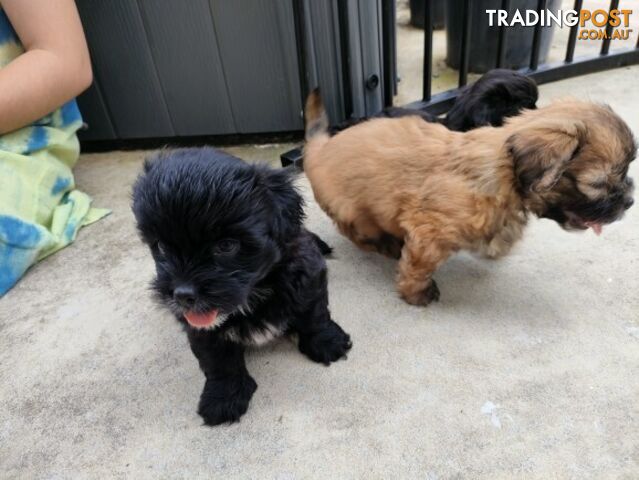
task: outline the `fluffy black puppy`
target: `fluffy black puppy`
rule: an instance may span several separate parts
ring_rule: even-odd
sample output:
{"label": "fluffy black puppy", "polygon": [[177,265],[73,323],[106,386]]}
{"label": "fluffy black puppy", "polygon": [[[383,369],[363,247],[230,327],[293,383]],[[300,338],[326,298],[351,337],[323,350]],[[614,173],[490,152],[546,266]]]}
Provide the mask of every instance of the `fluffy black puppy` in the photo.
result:
{"label": "fluffy black puppy", "polygon": [[[518,72],[504,69],[493,69],[482,76],[474,83],[463,88],[460,92],[446,116],[442,118],[436,116],[426,111],[399,107],[388,107],[373,116],[394,118],[408,116],[419,116],[424,120],[430,123],[440,122],[452,131],[466,131],[483,126],[501,126],[506,118],[517,115],[524,109],[535,109],[538,96],[538,89],[534,80]],[[332,135],[368,119],[350,119],[330,129]]]}
{"label": "fluffy black puppy", "polygon": [[442,122],[449,129],[455,131],[466,131],[486,125],[501,126],[506,118],[518,115],[523,109],[535,109],[538,98],[538,89],[536,83],[530,78],[515,71],[503,69],[495,69],[486,73],[474,83],[464,88]]}
{"label": "fluffy black puppy", "polygon": [[170,309],[185,327],[191,348],[207,378],[197,411],[208,425],[237,421],[246,411],[257,385],[246,369],[243,352],[247,346],[258,345],[280,335],[296,333],[299,339],[299,350],[312,360],[327,365],[343,357],[351,347],[350,337],[331,319],[328,307],[327,270],[322,254],[331,250],[321,239],[303,228],[303,201],[292,184],[292,171],[250,165],[234,157],[209,148],[165,151],[147,162],[133,189],[133,209],[143,241],[149,246],[155,262],[157,275],[153,287],[160,301]]}

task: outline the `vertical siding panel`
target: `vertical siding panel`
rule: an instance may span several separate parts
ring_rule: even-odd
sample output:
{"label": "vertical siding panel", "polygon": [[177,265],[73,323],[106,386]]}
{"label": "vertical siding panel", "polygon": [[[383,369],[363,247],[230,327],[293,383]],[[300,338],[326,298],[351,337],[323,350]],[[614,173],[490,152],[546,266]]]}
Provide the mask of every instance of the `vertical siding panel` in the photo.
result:
{"label": "vertical siding panel", "polygon": [[345,116],[344,111],[342,64],[340,48],[340,37],[337,4],[336,0],[304,0],[304,7],[305,39],[307,51],[307,66],[309,70],[311,87],[319,86],[322,91],[322,95],[330,119],[332,124],[338,123],[344,120]]}
{"label": "vertical siding panel", "polygon": [[291,0],[210,0],[211,9],[236,126],[240,133],[252,133],[297,130],[302,128],[299,77],[295,47],[295,35]]}
{"label": "vertical siding panel", "polygon": [[168,109],[177,135],[206,135],[235,133],[235,128],[208,0],[190,0],[181,2],[173,0],[140,0],[140,5],[146,27],[149,44],[160,79]]}
{"label": "vertical siding panel", "polygon": [[172,136],[174,133],[148,45],[143,24],[137,3],[129,0],[79,0],[77,4],[83,23],[91,51],[95,75],[99,80],[104,96],[104,100],[112,116],[112,120],[121,138],[135,138]]}
{"label": "vertical siding panel", "polygon": [[110,118],[110,116],[103,99],[97,77],[92,86],[80,96],[77,100],[84,122],[87,124],[88,128],[79,132],[79,136],[80,140],[111,140],[117,138],[116,132]]}

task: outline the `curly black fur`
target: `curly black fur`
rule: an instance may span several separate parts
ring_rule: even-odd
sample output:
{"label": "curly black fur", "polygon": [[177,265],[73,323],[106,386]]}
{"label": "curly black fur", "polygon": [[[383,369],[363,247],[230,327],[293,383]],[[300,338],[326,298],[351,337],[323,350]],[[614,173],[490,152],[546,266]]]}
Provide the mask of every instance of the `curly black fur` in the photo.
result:
{"label": "curly black fur", "polygon": [[525,109],[535,109],[538,98],[538,89],[536,83],[528,77],[517,72],[504,69],[495,69],[488,72],[477,81],[463,89],[444,119],[442,123],[451,130],[458,131],[466,131],[485,125],[501,126],[506,118],[515,116]]}
{"label": "curly black fur", "polygon": [[[186,329],[191,348],[207,378],[198,411],[208,425],[237,421],[247,410],[249,401],[258,386],[245,368],[244,349],[283,334],[296,333],[299,339],[299,350],[313,360],[327,365],[343,357],[351,347],[350,337],[331,319],[328,304],[326,265],[322,254],[330,253],[330,247],[317,236],[303,228],[303,201],[292,184],[293,171],[249,165],[234,157],[208,148],[166,151],[147,162],[133,189],[133,209],[142,239],[149,246],[156,265],[156,277],[153,286],[159,300],[171,310]],[[217,320],[205,330],[191,326],[184,317],[192,312],[202,314],[218,311]]]}
{"label": "curly black fur", "polygon": [[[446,116],[442,118],[436,116],[426,111],[399,107],[388,107],[372,117],[382,117],[395,118],[409,116],[418,116],[429,123],[440,122],[452,131],[466,131],[483,126],[501,126],[506,118],[517,115],[524,109],[535,109],[538,96],[537,84],[530,78],[520,73],[504,69],[493,69],[485,74],[474,83],[463,88],[460,92]],[[329,129],[331,135],[368,119],[350,119]]]}

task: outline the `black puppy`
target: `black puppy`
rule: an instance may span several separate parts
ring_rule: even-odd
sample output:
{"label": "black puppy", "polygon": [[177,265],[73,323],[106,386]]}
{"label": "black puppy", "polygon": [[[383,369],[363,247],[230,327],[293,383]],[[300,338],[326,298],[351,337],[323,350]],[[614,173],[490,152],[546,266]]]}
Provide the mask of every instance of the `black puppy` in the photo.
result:
{"label": "black puppy", "polygon": [[536,83],[530,78],[515,71],[503,69],[494,69],[485,74],[473,84],[467,86],[462,90],[442,122],[449,129],[455,131],[466,131],[483,126],[502,126],[505,119],[517,115],[524,109],[535,109],[538,98],[538,89]]}
{"label": "black puppy", "polygon": [[157,275],[153,287],[160,301],[168,307],[185,326],[191,348],[207,378],[197,411],[208,425],[237,421],[246,411],[257,385],[246,369],[243,352],[247,346],[258,345],[278,336],[291,333],[298,334],[300,351],[314,361],[327,365],[343,357],[351,347],[350,337],[332,320],[328,309],[327,268],[322,254],[331,249],[317,237],[303,228],[303,201],[292,184],[292,172],[247,164],[239,159],[209,148],[165,151],[147,162],[133,189],[133,209],[143,241],[149,246],[155,262]]}
{"label": "black puppy", "polygon": [[[520,73],[504,69],[493,69],[485,74],[472,84],[464,87],[456,98],[451,108],[445,117],[441,118],[426,111],[399,107],[388,107],[373,116],[394,118],[408,116],[418,116],[430,123],[440,122],[452,131],[466,131],[483,126],[501,126],[506,118],[517,115],[524,109],[535,109],[538,96],[538,89],[534,80]],[[332,135],[368,119],[350,119],[330,129]]]}

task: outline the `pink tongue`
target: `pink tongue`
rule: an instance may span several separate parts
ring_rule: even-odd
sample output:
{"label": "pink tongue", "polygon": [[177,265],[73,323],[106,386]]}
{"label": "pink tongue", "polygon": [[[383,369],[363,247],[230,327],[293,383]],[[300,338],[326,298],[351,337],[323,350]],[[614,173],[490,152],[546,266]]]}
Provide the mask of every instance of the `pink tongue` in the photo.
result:
{"label": "pink tongue", "polygon": [[206,313],[186,312],[184,315],[187,321],[191,326],[201,328],[211,326],[215,322],[218,312],[217,310],[212,310]]}
{"label": "pink tongue", "polygon": [[592,229],[596,235],[600,235],[602,233],[603,227],[601,223],[591,222],[585,222],[585,226],[592,228]]}

